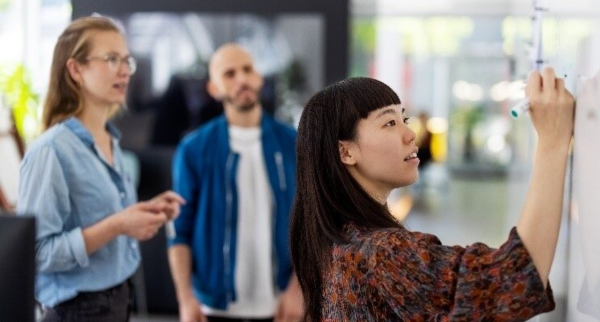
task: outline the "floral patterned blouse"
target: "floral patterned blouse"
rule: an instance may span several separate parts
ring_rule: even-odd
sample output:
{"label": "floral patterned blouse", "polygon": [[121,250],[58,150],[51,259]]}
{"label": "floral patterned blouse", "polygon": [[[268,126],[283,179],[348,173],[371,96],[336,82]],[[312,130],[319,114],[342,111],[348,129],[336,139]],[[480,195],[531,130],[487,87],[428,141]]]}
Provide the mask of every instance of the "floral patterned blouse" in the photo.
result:
{"label": "floral patterned blouse", "polygon": [[553,310],[555,305],[550,285],[545,289],[529,254],[514,227],[511,231],[508,241],[497,250],[480,243],[465,247],[441,245],[439,239],[432,235],[400,229],[366,230],[351,224],[346,228],[350,243],[335,245],[333,249],[333,258],[331,269],[324,274],[322,317],[322,322],[364,321],[524,321],[538,314]]}

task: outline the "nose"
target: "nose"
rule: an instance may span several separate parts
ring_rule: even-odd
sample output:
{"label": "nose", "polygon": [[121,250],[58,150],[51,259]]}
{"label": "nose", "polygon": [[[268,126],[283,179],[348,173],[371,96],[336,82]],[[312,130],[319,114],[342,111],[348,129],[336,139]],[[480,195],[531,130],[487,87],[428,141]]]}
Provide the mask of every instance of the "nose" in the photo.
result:
{"label": "nose", "polygon": [[402,134],[403,138],[403,142],[408,145],[413,144],[414,146],[416,138],[416,134],[411,128],[406,125],[404,125],[403,128],[403,132]]}
{"label": "nose", "polygon": [[124,59],[120,61],[120,62],[118,70],[118,74],[121,76],[129,76],[132,74],[128,63],[127,60]]}
{"label": "nose", "polygon": [[248,73],[242,70],[237,73],[236,74],[236,80],[238,84],[246,84],[248,77]]}

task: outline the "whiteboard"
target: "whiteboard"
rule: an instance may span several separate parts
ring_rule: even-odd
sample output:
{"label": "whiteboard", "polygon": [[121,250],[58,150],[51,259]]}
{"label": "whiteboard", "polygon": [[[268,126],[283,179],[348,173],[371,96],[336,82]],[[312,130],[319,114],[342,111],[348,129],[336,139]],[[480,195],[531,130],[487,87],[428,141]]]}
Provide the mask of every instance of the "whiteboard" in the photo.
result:
{"label": "whiteboard", "polygon": [[[579,59],[578,74],[583,75],[579,80],[575,121],[573,156],[573,189],[570,218],[569,276],[567,321],[598,322],[600,319],[600,169],[600,34],[591,37],[582,44]],[[591,71],[596,71],[595,75],[587,77]]]}

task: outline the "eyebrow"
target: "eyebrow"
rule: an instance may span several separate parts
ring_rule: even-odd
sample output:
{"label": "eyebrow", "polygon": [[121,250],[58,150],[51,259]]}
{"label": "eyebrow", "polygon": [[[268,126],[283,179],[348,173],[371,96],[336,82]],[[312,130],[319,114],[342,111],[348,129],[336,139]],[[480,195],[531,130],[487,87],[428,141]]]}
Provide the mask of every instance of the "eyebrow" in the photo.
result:
{"label": "eyebrow", "polygon": [[110,51],[109,51],[103,54],[104,56],[108,56],[115,55],[122,57],[130,57],[131,55],[132,54],[128,53],[125,55],[121,55],[119,52],[112,50]]}
{"label": "eyebrow", "polygon": [[[385,109],[377,114],[376,119],[386,114],[396,114],[396,110],[395,109],[390,107],[390,108]],[[405,110],[405,108],[402,108],[402,114],[404,114]]]}

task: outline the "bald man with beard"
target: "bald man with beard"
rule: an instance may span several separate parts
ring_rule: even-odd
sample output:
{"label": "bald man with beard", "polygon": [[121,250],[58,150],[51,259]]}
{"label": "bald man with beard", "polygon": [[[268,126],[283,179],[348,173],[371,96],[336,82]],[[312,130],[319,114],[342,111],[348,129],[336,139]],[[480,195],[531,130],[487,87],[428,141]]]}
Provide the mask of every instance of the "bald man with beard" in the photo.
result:
{"label": "bald man with beard", "polygon": [[226,44],[215,52],[209,64],[210,79],[207,85],[207,91],[224,105],[224,114],[187,135],[179,145],[173,163],[174,190],[187,200],[174,224],[175,235],[169,237],[169,261],[178,299],[180,322],[261,321],[294,322],[301,320],[303,307],[301,291],[293,272],[289,250],[288,222],[295,191],[296,130],[264,113],[259,98],[264,78],[255,70],[252,56],[237,44]]}

